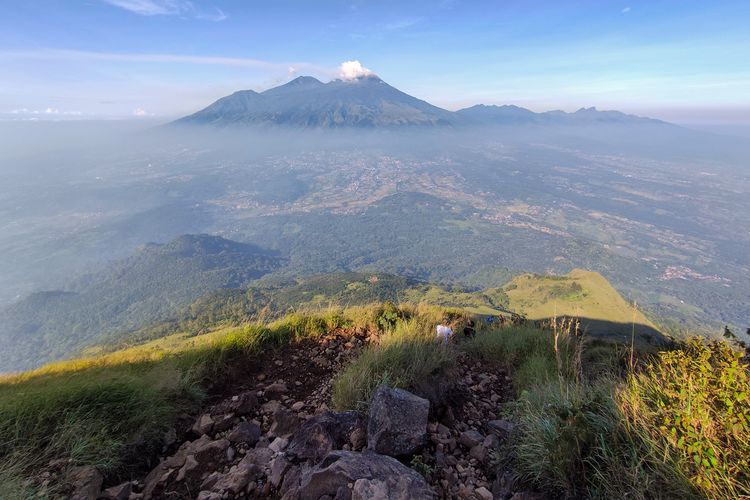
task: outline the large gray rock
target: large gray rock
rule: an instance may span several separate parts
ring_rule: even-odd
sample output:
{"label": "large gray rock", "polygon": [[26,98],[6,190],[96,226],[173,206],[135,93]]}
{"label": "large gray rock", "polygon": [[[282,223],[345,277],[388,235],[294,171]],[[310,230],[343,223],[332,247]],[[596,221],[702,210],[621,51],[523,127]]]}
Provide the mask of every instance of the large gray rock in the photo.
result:
{"label": "large gray rock", "polygon": [[381,386],[376,389],[371,399],[367,431],[368,443],[368,448],[378,453],[394,456],[401,456],[413,454],[423,446],[427,430],[429,407],[429,401],[404,390]]}
{"label": "large gray rock", "polygon": [[340,449],[346,444],[357,445],[362,443],[352,443],[352,434],[356,436],[355,431],[360,430],[360,435],[364,428],[364,423],[357,412],[340,412],[326,411],[307,420],[295,434],[286,453],[301,460],[311,460],[317,463],[334,450]]}
{"label": "large gray rock", "polygon": [[[370,452],[333,451],[319,465],[306,471],[301,475],[297,497],[301,500],[316,500],[327,495],[339,499],[345,500],[353,498],[372,498],[402,500],[434,499],[434,493],[420,474],[402,464],[394,458]],[[348,484],[355,484],[354,488],[350,489]]]}

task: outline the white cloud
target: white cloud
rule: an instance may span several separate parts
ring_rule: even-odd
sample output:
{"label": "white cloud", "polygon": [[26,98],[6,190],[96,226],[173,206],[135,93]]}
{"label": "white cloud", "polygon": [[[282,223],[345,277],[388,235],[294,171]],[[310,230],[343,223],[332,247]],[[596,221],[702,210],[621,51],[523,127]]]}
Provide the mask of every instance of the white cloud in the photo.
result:
{"label": "white cloud", "polygon": [[364,76],[372,75],[374,73],[366,68],[357,60],[350,61],[346,61],[341,64],[339,68],[339,77],[343,80],[352,80]]}
{"label": "white cloud", "polygon": [[627,13],[631,11],[631,7],[629,6],[626,7],[621,10],[621,13]]}
{"label": "white cloud", "polygon": [[422,20],[418,18],[411,18],[407,19],[403,19],[389,23],[385,24],[383,28],[388,31],[392,31],[405,29],[413,26],[421,22]]}
{"label": "white cloud", "polygon": [[[33,51],[0,51],[0,59],[26,59],[49,60],[91,61],[125,62],[144,63],[179,63],[217,65],[246,67],[286,71],[289,67],[290,63],[275,63],[256,59],[213,56],[199,56],[175,54],[118,53],[96,52],[59,49],[45,49]],[[307,68],[312,66],[306,63],[293,63],[294,68]]]}
{"label": "white cloud", "polygon": [[43,109],[35,109],[23,108],[15,109],[8,111],[8,114],[17,115],[32,115],[37,116],[41,115],[68,116],[81,116],[84,114],[79,111],[62,111],[57,108],[51,107],[47,107]]}
{"label": "white cloud", "polygon": [[224,20],[229,17],[220,9],[214,6],[215,12],[211,13],[203,13],[195,15],[196,19],[206,20],[215,22],[219,22]]}
{"label": "white cloud", "polygon": [[145,117],[154,116],[154,114],[148,112],[142,108],[137,108],[133,111],[133,115],[137,117]]}
{"label": "white cloud", "polygon": [[218,22],[227,19],[227,15],[219,8],[213,6],[212,11],[208,12],[198,9],[190,0],[100,0],[103,2],[139,15],[147,16],[168,15],[178,15],[190,17],[197,19]]}

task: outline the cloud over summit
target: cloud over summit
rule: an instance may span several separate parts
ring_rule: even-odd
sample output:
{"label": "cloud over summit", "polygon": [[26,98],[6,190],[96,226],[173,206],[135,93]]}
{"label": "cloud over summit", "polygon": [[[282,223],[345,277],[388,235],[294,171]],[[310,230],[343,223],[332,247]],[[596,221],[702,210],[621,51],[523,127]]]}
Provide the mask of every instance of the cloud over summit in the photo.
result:
{"label": "cloud over summit", "polygon": [[353,60],[349,61],[346,61],[341,64],[339,68],[339,77],[343,80],[353,80],[363,76],[375,75],[372,71],[366,68],[357,60]]}

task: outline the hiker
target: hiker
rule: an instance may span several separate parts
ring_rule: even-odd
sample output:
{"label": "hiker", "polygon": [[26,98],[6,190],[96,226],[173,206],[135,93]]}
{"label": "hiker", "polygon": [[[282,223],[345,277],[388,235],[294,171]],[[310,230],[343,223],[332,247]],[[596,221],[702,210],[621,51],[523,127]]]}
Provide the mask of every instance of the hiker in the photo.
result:
{"label": "hiker", "polygon": [[444,320],[441,324],[437,325],[437,338],[443,342],[443,344],[448,344],[449,340],[453,333],[452,329],[447,325],[448,321]]}
{"label": "hiker", "polygon": [[466,327],[464,327],[463,331],[465,338],[474,338],[476,333],[475,327],[475,323],[473,319],[469,319],[469,320]]}

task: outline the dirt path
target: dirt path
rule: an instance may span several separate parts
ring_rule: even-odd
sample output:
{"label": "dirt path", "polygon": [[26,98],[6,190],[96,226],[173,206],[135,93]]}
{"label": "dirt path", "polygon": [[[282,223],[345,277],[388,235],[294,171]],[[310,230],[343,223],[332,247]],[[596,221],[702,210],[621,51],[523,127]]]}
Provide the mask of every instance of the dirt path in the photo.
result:
{"label": "dirt path", "polygon": [[[118,499],[196,498],[203,489],[201,500],[219,500],[227,498],[278,498],[285,469],[280,472],[273,470],[290,437],[305,421],[328,410],[334,377],[378,336],[363,330],[336,330],[318,339],[308,339],[264,351],[251,361],[234,363],[222,381],[211,388],[207,403],[199,414],[185,417],[177,439],[166,449],[158,466],[140,480],[128,483],[131,493]],[[424,450],[407,465],[420,472],[440,498],[491,499],[508,497],[512,490],[509,485],[495,479],[499,457],[513,424],[502,418],[502,407],[513,395],[508,374],[497,365],[477,363],[459,352],[457,366],[447,379],[435,380],[431,384],[445,384],[450,397],[433,405]],[[351,442],[341,449],[359,451],[367,444]],[[258,469],[257,476],[249,477],[248,464]],[[226,488],[217,489],[218,480],[227,482]],[[223,493],[207,494],[212,489]]]}

